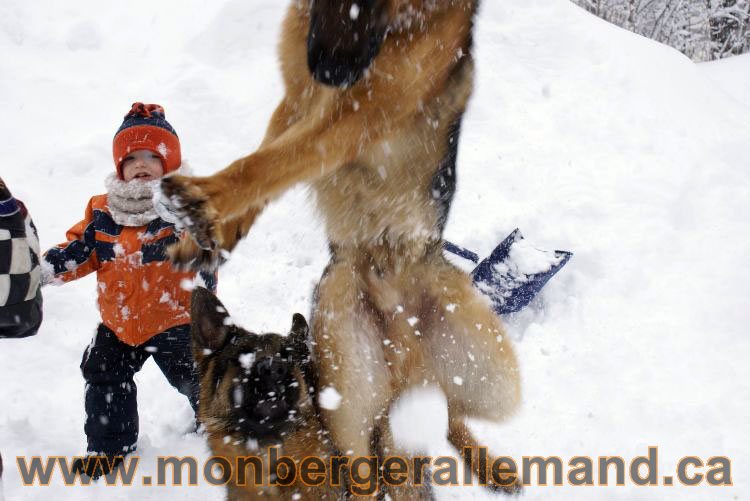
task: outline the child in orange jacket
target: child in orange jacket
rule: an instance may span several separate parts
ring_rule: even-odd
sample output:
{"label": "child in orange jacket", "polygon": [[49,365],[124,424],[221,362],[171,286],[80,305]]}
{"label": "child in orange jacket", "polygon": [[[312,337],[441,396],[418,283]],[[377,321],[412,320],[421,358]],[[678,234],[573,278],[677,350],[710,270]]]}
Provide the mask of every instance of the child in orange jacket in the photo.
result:
{"label": "child in orange jacket", "polygon": [[[134,103],[112,141],[116,171],[106,179],[107,194],[95,196],[89,200],[84,219],[67,232],[67,241],[47,251],[42,262],[43,283],[61,283],[71,281],[93,272],[97,273],[98,304],[102,320],[92,341],[84,353],[81,368],[86,384],[85,394],[87,449],[88,455],[114,458],[135,451],[138,434],[138,418],[134,375],[151,355],[169,382],[180,392],[187,396],[193,409],[197,409],[198,387],[190,346],[190,284],[196,282],[215,291],[216,276],[206,272],[181,272],[172,268],[165,250],[180,237],[173,224],[160,218],[152,205],[153,192],[161,176],[181,170],[180,140],[159,105]],[[108,470],[103,461],[104,469],[95,468],[97,461],[87,461],[76,466],[91,476],[98,476]]]}

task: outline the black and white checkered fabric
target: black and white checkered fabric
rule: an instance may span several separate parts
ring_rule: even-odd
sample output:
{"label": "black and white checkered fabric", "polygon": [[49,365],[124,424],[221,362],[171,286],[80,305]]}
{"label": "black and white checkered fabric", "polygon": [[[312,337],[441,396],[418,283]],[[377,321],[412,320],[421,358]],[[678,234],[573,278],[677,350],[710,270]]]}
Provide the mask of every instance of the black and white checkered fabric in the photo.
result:
{"label": "black and white checkered fabric", "polygon": [[41,271],[39,257],[39,244],[36,230],[24,205],[12,197],[4,182],[0,178],[0,338],[20,338],[35,335],[42,321],[42,297],[40,289],[40,279]]}
{"label": "black and white checkered fabric", "polygon": [[[39,245],[34,232],[30,229],[31,236],[27,237],[25,229],[21,231],[0,227],[0,307],[15,304],[33,299],[39,287],[40,269],[38,258],[39,252]],[[31,221],[24,221],[24,227]]]}

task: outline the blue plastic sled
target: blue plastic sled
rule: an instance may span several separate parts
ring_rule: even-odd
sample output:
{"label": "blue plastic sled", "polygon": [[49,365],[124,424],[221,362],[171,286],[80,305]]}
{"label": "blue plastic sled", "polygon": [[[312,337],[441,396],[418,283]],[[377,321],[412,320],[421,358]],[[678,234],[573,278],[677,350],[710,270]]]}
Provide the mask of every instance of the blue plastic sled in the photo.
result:
{"label": "blue plastic sled", "polygon": [[545,285],[572,257],[572,252],[557,250],[553,252],[536,249],[525,244],[524,239],[519,229],[515,230],[501,242],[488,257],[480,262],[478,254],[447,241],[443,243],[444,250],[478,264],[471,273],[474,285],[490,298],[496,313],[502,315],[516,312],[526,307]]}

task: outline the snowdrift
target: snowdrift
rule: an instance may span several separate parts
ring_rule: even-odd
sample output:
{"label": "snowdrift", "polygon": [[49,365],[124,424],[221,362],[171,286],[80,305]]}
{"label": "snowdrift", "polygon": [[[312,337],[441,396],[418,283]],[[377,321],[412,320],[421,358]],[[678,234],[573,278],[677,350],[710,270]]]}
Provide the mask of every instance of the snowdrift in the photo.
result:
{"label": "snowdrift", "polygon": [[[482,441],[494,451],[511,456],[622,456],[628,460],[658,445],[660,474],[671,474],[680,457],[727,455],[734,461],[733,488],[529,487],[525,499],[678,499],[741,498],[750,492],[743,464],[750,460],[750,383],[749,290],[750,178],[747,143],[750,136],[750,102],[736,89],[747,87],[747,70],[723,71],[730,62],[696,65],[673,50],[605,23],[564,0],[484,1],[477,25],[478,86],[465,121],[459,155],[459,185],[445,237],[485,255],[516,226],[539,247],[569,249],[576,255],[530,307],[507,321],[522,367],[524,403],[517,416],[502,424],[472,423]],[[112,170],[111,138],[132,101],[161,102],[181,138],[183,154],[199,174],[209,174],[257,146],[281,91],[274,52],[283,9],[277,0],[205,2],[170,0],[106,5],[84,0],[67,2],[0,2],[0,81],[2,176],[33,213],[45,248],[64,239],[65,230],[80,219],[89,196],[103,191],[103,179]],[[45,322],[37,338],[0,342],[0,447],[6,462],[6,499],[89,499],[105,494],[112,499],[222,499],[223,489],[202,484],[197,487],[64,487],[58,477],[51,487],[23,487],[12,460],[17,456],[72,455],[83,453],[83,383],[77,364],[97,324],[94,277],[45,291]],[[252,330],[285,332],[294,311],[308,313],[312,289],[327,260],[325,237],[302,186],[272,205],[220,273],[219,296],[238,320]],[[150,362],[136,378],[140,395],[142,472],[154,474],[157,455],[192,455],[205,460],[209,453],[199,436],[183,434],[190,424],[190,408]],[[421,390],[399,404],[394,421],[403,440],[432,454],[453,454],[444,439],[445,412],[440,394]],[[490,498],[481,488],[439,489],[439,499]]]}

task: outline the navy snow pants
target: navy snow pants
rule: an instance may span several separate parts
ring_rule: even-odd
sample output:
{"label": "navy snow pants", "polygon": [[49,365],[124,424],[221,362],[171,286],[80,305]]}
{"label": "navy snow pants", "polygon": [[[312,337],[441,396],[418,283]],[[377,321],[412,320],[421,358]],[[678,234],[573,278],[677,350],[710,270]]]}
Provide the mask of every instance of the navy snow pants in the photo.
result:
{"label": "navy snow pants", "polygon": [[86,383],[85,392],[86,421],[84,429],[88,439],[87,452],[104,454],[112,456],[126,454],[135,450],[139,428],[136,396],[137,392],[133,377],[138,372],[149,357],[153,356],[154,360],[171,385],[188,398],[193,409],[197,412],[198,398],[198,384],[190,344],[190,325],[177,326],[155,336],[145,343],[134,347],[120,341],[112,330],[100,323],[93,341],[84,352],[81,368]]}

